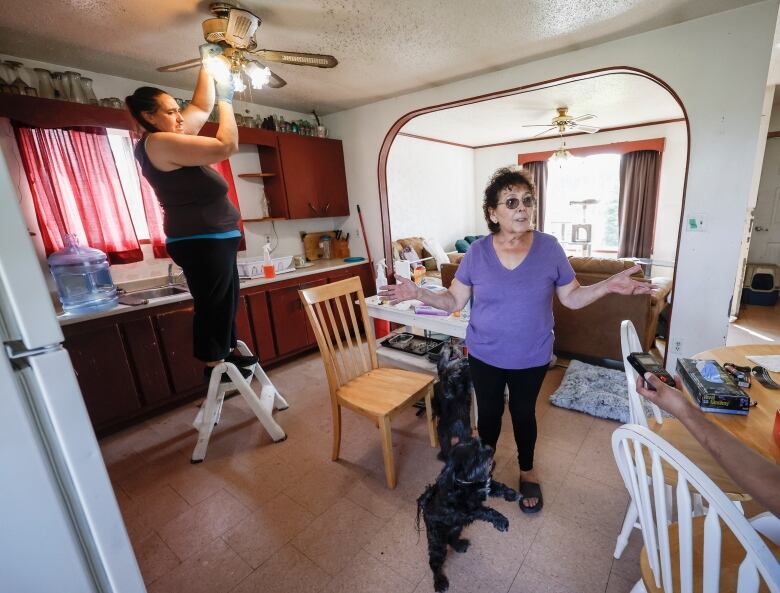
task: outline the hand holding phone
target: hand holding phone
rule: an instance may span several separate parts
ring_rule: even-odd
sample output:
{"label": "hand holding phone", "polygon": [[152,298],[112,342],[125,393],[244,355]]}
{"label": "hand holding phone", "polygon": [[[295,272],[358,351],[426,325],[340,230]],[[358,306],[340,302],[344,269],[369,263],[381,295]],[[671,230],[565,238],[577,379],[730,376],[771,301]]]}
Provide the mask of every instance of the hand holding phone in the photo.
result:
{"label": "hand holding phone", "polygon": [[[665,370],[663,366],[656,361],[649,353],[641,352],[634,352],[627,355],[627,360],[636,371],[643,377],[648,372],[653,374],[670,387],[675,387],[675,381],[673,376]],[[645,380],[645,388],[655,391],[655,388]]]}

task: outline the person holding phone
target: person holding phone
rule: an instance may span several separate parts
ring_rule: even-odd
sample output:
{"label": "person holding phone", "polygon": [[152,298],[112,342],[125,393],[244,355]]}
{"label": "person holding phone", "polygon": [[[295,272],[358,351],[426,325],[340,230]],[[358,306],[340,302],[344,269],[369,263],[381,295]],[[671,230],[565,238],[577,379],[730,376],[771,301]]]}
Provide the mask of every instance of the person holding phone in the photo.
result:
{"label": "person holding phone", "polygon": [[[205,363],[204,378],[209,379],[213,367],[223,361],[235,363],[244,377],[252,375],[249,367],[257,362],[257,357],[233,353],[237,340],[235,320],[239,298],[239,281],[236,258],[241,238],[239,227],[240,214],[227,197],[228,184],[210,165],[222,161],[238,151],[238,133],[232,105],[234,88],[226,62],[218,45],[206,44],[199,47],[203,63],[190,105],[182,113],[172,95],[153,87],[140,87],[125,100],[132,117],[147,131],[134,150],[143,174],[155,192],[163,210],[167,252],[175,263],[182,269],[194,302],[193,333],[193,355]],[[219,128],[214,138],[197,135],[214,107],[215,91],[219,115]],[[213,79],[210,68],[217,72],[221,62],[221,76]],[[224,373],[221,381],[230,381]]]}
{"label": "person holding phone", "polygon": [[478,405],[478,432],[483,441],[495,449],[500,435],[505,389],[509,388],[509,407],[518,454],[520,507],[524,513],[538,512],[543,506],[543,497],[534,466],[534,452],[537,435],[535,404],[552,355],[554,337],[552,304],[554,293],[564,306],[573,309],[585,307],[609,293],[629,294],[648,294],[653,286],[630,277],[641,269],[636,265],[596,284],[581,287],[561,246],[554,236],[534,230],[536,199],[532,179],[521,169],[511,167],[498,169],[487,184],[484,194],[483,211],[490,234],[472,243],[459,266],[451,286],[447,291],[433,293],[403,278],[396,277],[397,284],[384,287],[379,295],[395,303],[413,298],[448,312],[460,311],[471,299],[472,303],[466,338],[471,372]]}

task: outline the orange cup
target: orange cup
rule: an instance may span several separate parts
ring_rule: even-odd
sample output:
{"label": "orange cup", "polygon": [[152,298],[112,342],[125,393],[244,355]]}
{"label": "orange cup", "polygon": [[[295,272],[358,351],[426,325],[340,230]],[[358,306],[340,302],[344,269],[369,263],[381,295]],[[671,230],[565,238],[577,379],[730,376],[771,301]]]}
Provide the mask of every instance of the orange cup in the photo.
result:
{"label": "orange cup", "polygon": [[272,264],[264,264],[262,270],[263,268],[263,278],[270,279],[275,278],[275,266]]}

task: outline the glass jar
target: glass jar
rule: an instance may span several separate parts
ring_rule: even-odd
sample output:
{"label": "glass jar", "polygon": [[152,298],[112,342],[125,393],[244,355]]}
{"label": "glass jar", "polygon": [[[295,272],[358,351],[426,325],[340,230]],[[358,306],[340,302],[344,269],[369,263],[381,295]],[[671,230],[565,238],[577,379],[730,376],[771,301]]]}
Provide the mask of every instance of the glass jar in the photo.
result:
{"label": "glass jar", "polygon": [[51,76],[55,94],[55,99],[69,101],[69,93],[66,87],[64,78],[62,72],[53,72]]}
{"label": "glass jar", "polygon": [[15,76],[12,68],[4,61],[0,61],[0,81],[8,85],[12,84],[14,80]]}
{"label": "glass jar", "polygon": [[38,96],[37,89],[34,87],[29,86],[25,86],[23,90],[23,94],[27,96],[31,96],[36,97]]}
{"label": "glass jar", "polygon": [[81,77],[80,73],[73,71],[66,71],[64,74],[64,85],[67,90],[70,101],[85,104],[87,103],[87,98],[85,95],[80,81]]}
{"label": "glass jar", "polygon": [[45,98],[54,99],[56,96],[51,74],[49,70],[41,68],[35,68],[34,71],[37,77],[38,87],[38,96]]}
{"label": "glass jar", "polygon": [[93,89],[93,79],[85,77],[80,77],[79,81],[84,95],[88,103],[93,105],[97,105],[98,101]]}
{"label": "glass jar", "polygon": [[[24,67],[22,63],[14,61],[8,61],[4,63],[11,68],[13,79],[11,84],[19,86],[23,89],[26,86],[35,86],[35,82],[30,72]],[[24,85],[17,85],[17,80],[22,82]]]}

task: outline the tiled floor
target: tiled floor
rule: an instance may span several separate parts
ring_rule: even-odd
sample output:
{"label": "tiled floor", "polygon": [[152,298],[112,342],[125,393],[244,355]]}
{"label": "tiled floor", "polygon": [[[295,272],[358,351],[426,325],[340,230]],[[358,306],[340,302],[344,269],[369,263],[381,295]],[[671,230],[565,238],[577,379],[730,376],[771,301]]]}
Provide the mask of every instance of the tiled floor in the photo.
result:
{"label": "tiled floor", "polygon": [[[219,426],[215,429],[204,464],[191,465],[188,460],[197,435],[190,424],[197,410],[193,403],[100,442],[143,576],[151,593],[429,592],[433,590],[427,558],[425,533],[415,530],[415,499],[442,468],[428,442],[425,421],[410,410],[394,422],[394,446],[399,482],[396,491],[386,489],[378,433],[371,423],[345,410],[341,461],[330,462],[330,411],[324,372],[318,355],[311,355],[268,373],[291,406],[275,416],[290,438],[274,445],[239,397],[226,402]],[[550,593],[627,593],[638,578],[638,558],[641,538],[636,531],[620,562],[611,556],[628,500],[613,461],[609,438],[617,424],[549,406],[547,397],[561,381],[562,368],[549,371],[538,405],[539,430],[536,463],[545,496],[545,509],[537,515],[523,515],[516,504],[494,499],[489,503],[510,518],[510,530],[504,534],[481,522],[466,529],[473,546],[464,554],[449,553],[445,567],[453,593],[469,592]],[[507,416],[497,453],[496,479],[516,485],[518,469]]]}

